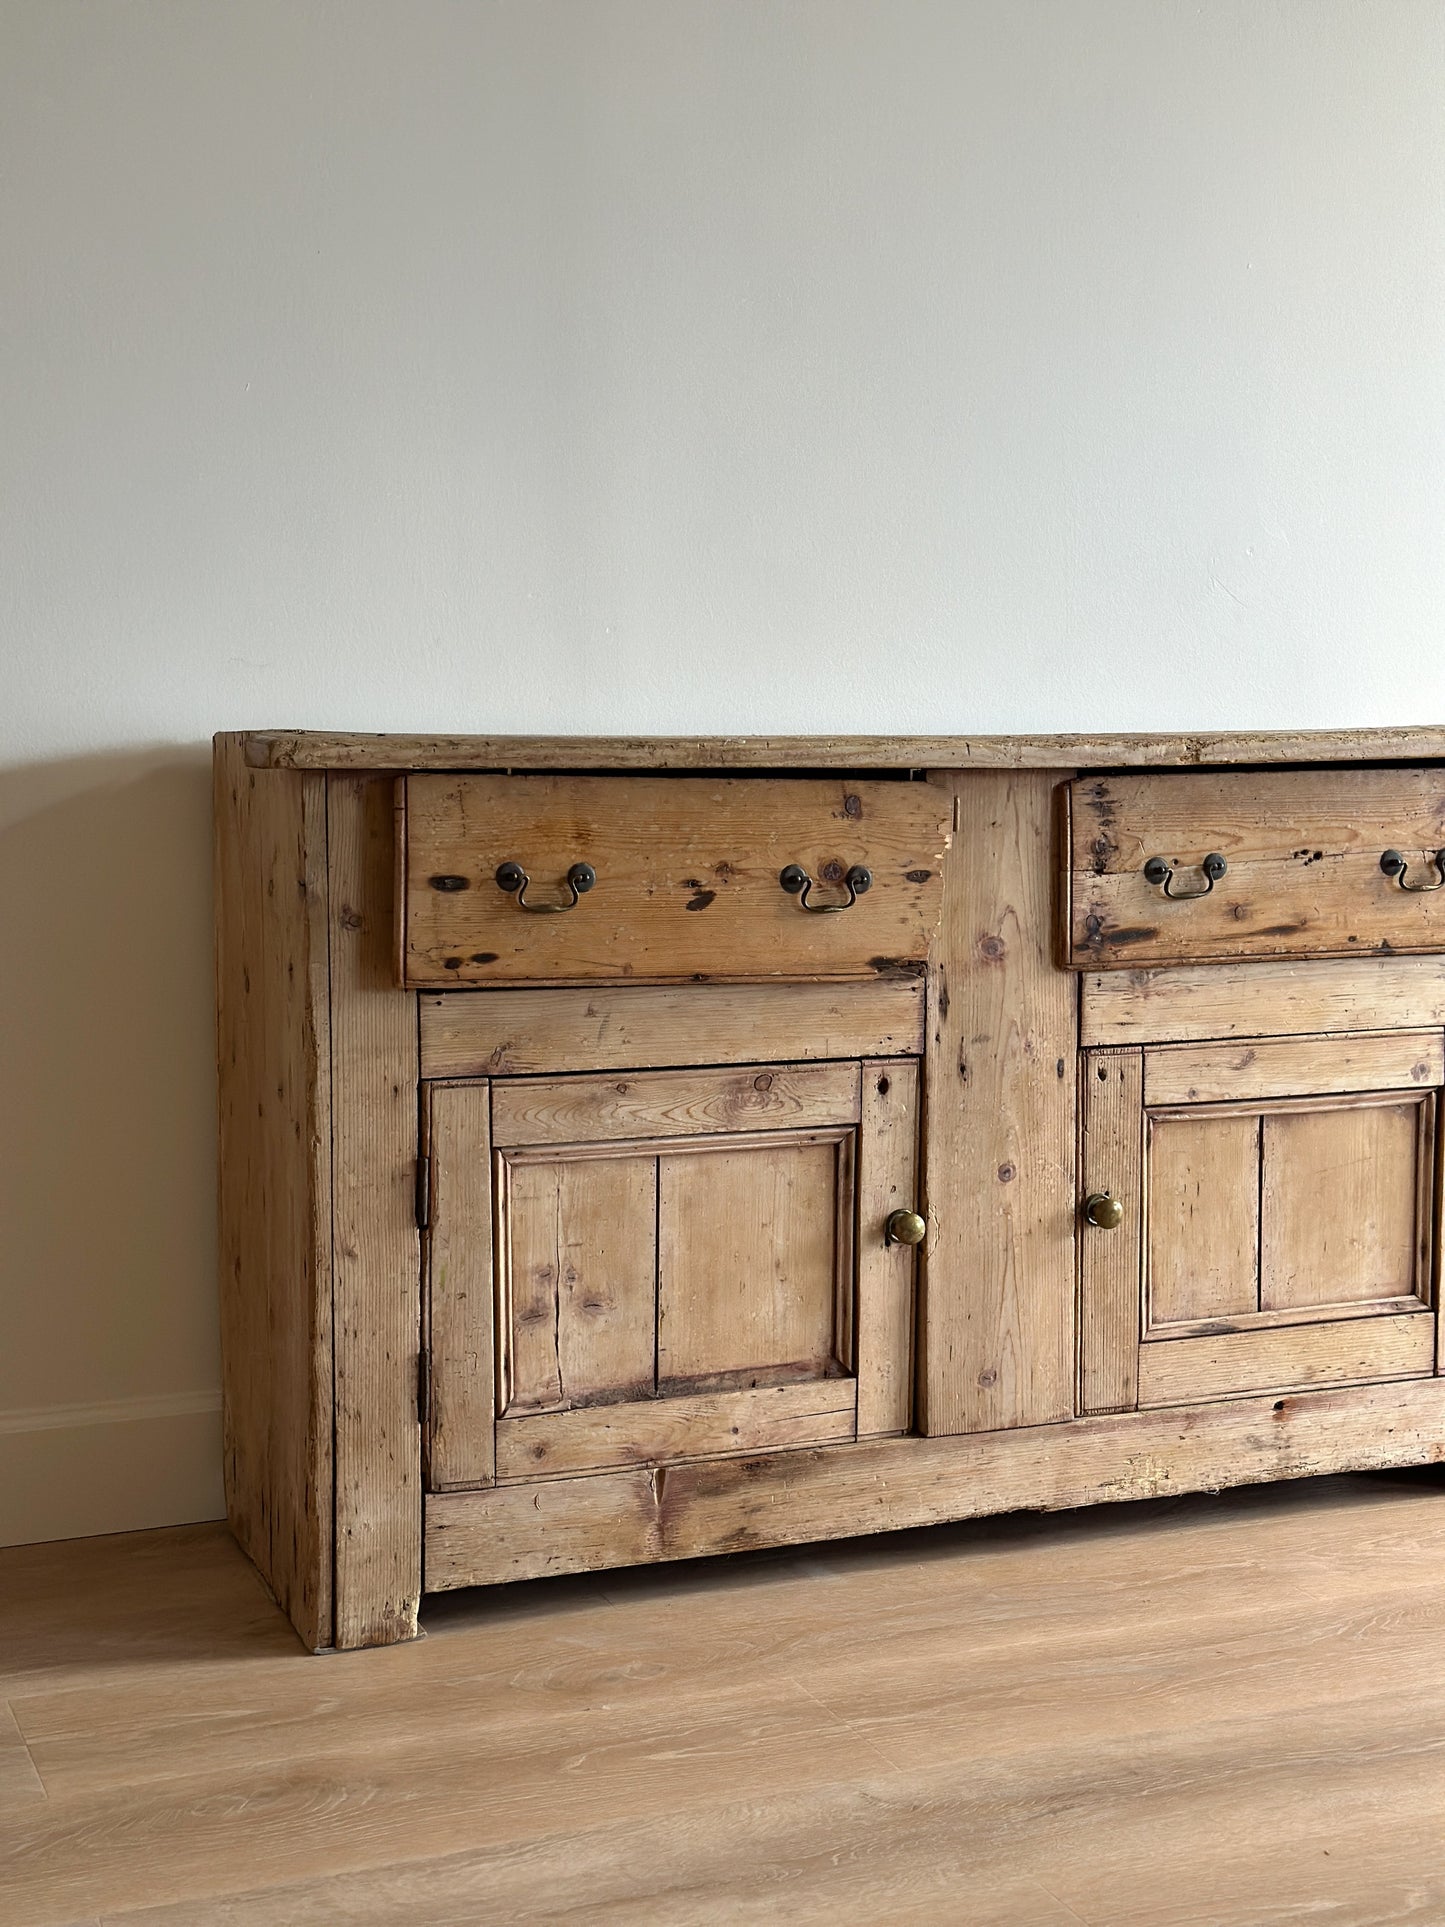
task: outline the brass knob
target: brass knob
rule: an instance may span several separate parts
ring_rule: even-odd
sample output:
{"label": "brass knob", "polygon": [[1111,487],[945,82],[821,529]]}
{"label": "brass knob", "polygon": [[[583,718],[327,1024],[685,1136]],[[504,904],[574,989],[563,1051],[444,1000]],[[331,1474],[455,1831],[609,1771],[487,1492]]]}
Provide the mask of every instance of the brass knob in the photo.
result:
{"label": "brass knob", "polygon": [[927,1227],[925,1219],[915,1211],[901,1209],[890,1213],[885,1226],[885,1243],[912,1246],[920,1245],[926,1237]]}
{"label": "brass knob", "polygon": [[1090,1194],[1085,1203],[1084,1212],[1086,1220],[1095,1227],[1107,1230],[1117,1229],[1125,1217],[1125,1205],[1111,1193]]}

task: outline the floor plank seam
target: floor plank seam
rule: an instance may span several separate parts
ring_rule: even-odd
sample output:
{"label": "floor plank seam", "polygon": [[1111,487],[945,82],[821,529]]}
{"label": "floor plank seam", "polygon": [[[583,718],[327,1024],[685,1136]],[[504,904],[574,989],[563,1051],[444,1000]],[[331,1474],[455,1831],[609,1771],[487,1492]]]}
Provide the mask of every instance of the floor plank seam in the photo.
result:
{"label": "floor plank seam", "polygon": [[[826,1715],[830,1722],[863,1742],[883,1764],[889,1773],[897,1774],[904,1771],[877,1743],[872,1736],[866,1733],[854,1722],[839,1714],[799,1681],[789,1676],[787,1683],[810,1700]],[[850,1779],[843,1784],[858,1784],[856,1780]]]}

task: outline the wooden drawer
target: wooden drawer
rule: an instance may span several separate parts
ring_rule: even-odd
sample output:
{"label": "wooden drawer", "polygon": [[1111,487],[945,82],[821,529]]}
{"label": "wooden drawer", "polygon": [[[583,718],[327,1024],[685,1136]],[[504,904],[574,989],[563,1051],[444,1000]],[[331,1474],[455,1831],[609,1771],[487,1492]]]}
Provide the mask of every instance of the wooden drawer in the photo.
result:
{"label": "wooden drawer", "polygon": [[[1349,956],[1445,950],[1445,769],[1349,770],[1116,775],[1079,779],[1068,787],[1069,853],[1066,961],[1075,968],[1104,969],[1243,959]],[[1381,868],[1387,851],[1405,859],[1404,877]],[[1226,866],[1210,887],[1203,865],[1214,856]]]}
{"label": "wooden drawer", "polygon": [[[918,782],[422,775],[402,779],[399,835],[401,980],[409,986],[636,981],[867,979],[918,966],[940,913],[946,806],[936,789]],[[780,880],[792,867],[812,880],[791,892]]]}

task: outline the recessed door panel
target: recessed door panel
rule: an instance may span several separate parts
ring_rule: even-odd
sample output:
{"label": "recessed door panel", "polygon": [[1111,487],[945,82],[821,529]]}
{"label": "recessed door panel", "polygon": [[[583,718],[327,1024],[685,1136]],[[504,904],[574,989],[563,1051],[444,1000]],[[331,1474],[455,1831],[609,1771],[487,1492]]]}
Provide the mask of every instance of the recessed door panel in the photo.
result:
{"label": "recessed door panel", "polygon": [[654,1375],[654,1241],[657,1205],[657,1159],[642,1155],[607,1155],[560,1157],[553,1154],[498,1154],[498,1191],[503,1321],[498,1413],[553,1410],[651,1393]]}
{"label": "recessed door panel", "polygon": [[1261,1308],[1269,1311],[1417,1296],[1422,1268],[1421,1188],[1428,1186],[1429,1113],[1419,1098],[1297,1113],[1276,1113],[1263,1117]]}
{"label": "recessed door panel", "polygon": [[1147,1130],[1149,1323],[1151,1328],[1180,1321],[1234,1316],[1256,1310],[1259,1245],[1259,1118],[1248,1115],[1215,1115],[1204,1113],[1150,1115]]}
{"label": "recessed door panel", "polygon": [[848,1369],[845,1307],[851,1295],[850,1224],[853,1189],[850,1170],[853,1133],[844,1136],[779,1138],[660,1158],[657,1357],[659,1384],[680,1389],[688,1382],[755,1375],[818,1377]]}

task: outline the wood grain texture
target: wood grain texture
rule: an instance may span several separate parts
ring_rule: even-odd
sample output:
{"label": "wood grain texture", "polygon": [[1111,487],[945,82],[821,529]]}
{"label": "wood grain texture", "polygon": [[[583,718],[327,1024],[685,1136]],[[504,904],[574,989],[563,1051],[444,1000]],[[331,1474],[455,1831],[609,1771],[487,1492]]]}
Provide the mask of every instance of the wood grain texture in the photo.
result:
{"label": "wood grain texture", "polygon": [[1046,769],[1066,771],[1093,764],[1105,767],[1390,761],[1413,762],[1445,758],[1445,725],[1330,730],[962,736],[718,736],[620,737],[437,735],[310,731],[253,731],[242,737],[247,760],[255,767],[376,770],[717,769]]}
{"label": "wood grain texture", "polygon": [[[643,1469],[430,1497],[426,1510],[427,1582],[440,1590],[897,1529],[1021,1508],[1049,1510],[1339,1471],[1445,1461],[1445,1382],[1428,1378],[1083,1419],[1064,1430],[1052,1425],[946,1438],[883,1440],[670,1468],[662,1481]],[[1403,1321],[1428,1334],[1428,1318]]]}
{"label": "wood grain texture", "polygon": [[562,1159],[551,1156],[498,1158],[499,1298],[502,1310],[501,1414],[557,1410],[603,1398],[651,1396],[655,1388],[657,1165],[655,1156],[643,1154]]}
{"label": "wood grain texture", "polygon": [[0,1698],[0,1815],[11,1814],[25,1802],[46,1799],[46,1791],[9,1703]]}
{"label": "wood grain texture", "polygon": [[1364,1035],[1167,1046],[1145,1052],[1145,1101],[1148,1106],[1227,1102],[1380,1090],[1426,1090],[1445,1082],[1445,1033],[1435,1030]]}
{"label": "wood grain texture", "polygon": [[1082,1063],[1080,1207],[1091,1194],[1113,1195],[1124,1207],[1123,1221],[1111,1231],[1083,1223],[1080,1228],[1080,1410],[1087,1414],[1132,1410],[1137,1402],[1137,1357],[1143,1314],[1144,1130],[1142,1103],[1142,1054],[1137,1050],[1088,1052]]}
{"label": "wood grain texture", "polygon": [[491,1159],[488,1088],[480,1084],[434,1088],[427,1096],[431,1195],[429,1231],[425,1240],[429,1382],[426,1471],[428,1485],[435,1488],[491,1482],[495,1472],[493,1440],[496,1372]]}
{"label": "wood grain texture", "polygon": [[955,798],[955,835],[946,863],[945,909],[931,968],[929,1050],[926,1085],[925,1172],[931,1227],[923,1269],[922,1429],[931,1434],[984,1431],[1069,1417],[1074,1410],[1076,986],[1054,963],[1055,802],[1053,778],[1031,771],[1016,775],[977,773],[949,779],[943,789]]}
{"label": "wood grain texture", "polygon": [[679,1145],[658,1161],[657,1262],[657,1372],[659,1390],[683,1389],[687,1382],[782,1370],[812,1378],[844,1370],[851,1353],[849,1322],[853,1289],[854,1135],[850,1132],[831,1137],[808,1132],[695,1152]]}
{"label": "wood grain texture", "polygon": [[1353,959],[1183,966],[1087,973],[1081,980],[1081,1040],[1086,1046],[1428,1028],[1445,1024],[1445,956],[1390,958],[1373,956]]}
{"label": "wood grain texture", "polygon": [[912,1422],[916,1248],[886,1241],[886,1223],[892,1211],[922,1209],[919,1166],[919,1073],[916,1064],[885,1061],[866,1062],[862,1067],[862,1103],[858,1150],[856,1356],[859,1436],[879,1436],[907,1432]]}
{"label": "wood grain texture", "polygon": [[1434,1921],[1445,1886],[1437,1744],[1445,1696],[1444,1523],[1433,1479],[1338,1479],[1058,1518],[1022,1515],[935,1534],[746,1558],[702,1573],[684,1568],[429,1602],[426,1639],[373,1659],[307,1660],[220,1534],[202,1568],[193,1534],[151,1534],[0,1554],[0,1653],[31,1652],[36,1681],[15,1704],[50,1794],[6,1815],[7,1912],[30,1927],[103,1919],[133,1927],[384,1927],[579,1918],[694,1927],[713,1921],[967,1921],[970,1927],[1245,1927],[1311,1917],[1342,1927]]}
{"label": "wood grain texture", "polygon": [[421,1467],[417,1391],[421,1254],[413,1207],[418,1127],[415,1000],[395,987],[391,964],[393,857],[392,788],[385,778],[335,776],[328,779],[333,1107],[333,1168],[336,1436],[335,1644],[347,1648],[414,1638],[421,1585]]}
{"label": "wood grain texture", "polygon": [[501,1420],[497,1426],[497,1471],[502,1480],[528,1480],[615,1466],[656,1465],[718,1455],[760,1452],[841,1441],[855,1437],[858,1387],[854,1379],[834,1378],[729,1391],[674,1395],[645,1404],[603,1405]]}
{"label": "wood grain texture", "polygon": [[[1191,961],[1421,952],[1445,948],[1445,894],[1409,893],[1379,868],[1382,852],[1393,847],[1410,859],[1412,879],[1426,874],[1421,857],[1445,849],[1445,770],[1423,768],[1386,770],[1311,770],[1090,776],[1071,785],[1072,841],[1070,960],[1077,967],[1103,969]],[[1198,867],[1210,851],[1224,855],[1229,870],[1209,894],[1172,902],[1142,875],[1147,859],[1156,856],[1181,866],[1181,888],[1200,889]]]}
{"label": "wood grain texture", "polygon": [[1433,1319],[1423,1313],[1349,1319],[1150,1343],[1141,1349],[1139,1393],[1140,1408],[1194,1403],[1274,1391],[1300,1390],[1322,1385],[1406,1377],[1433,1372],[1435,1345]]}
{"label": "wood grain texture", "polygon": [[832,1063],[646,1072],[632,1076],[590,1075],[550,1079],[500,1080],[493,1086],[492,1137],[497,1148],[624,1141],[644,1137],[658,1140],[720,1134],[814,1128],[856,1122],[859,1114],[859,1066]]}
{"label": "wood grain texture", "polygon": [[[920,783],[840,780],[435,776],[407,778],[406,981],[424,989],[465,984],[874,978],[921,964],[939,913],[941,857],[946,835],[936,791]],[[561,914],[533,914],[494,880],[503,863],[519,863],[529,877],[528,904],[569,905],[566,877],[575,863],[592,865],[596,886]],[[808,907],[780,887],[780,872],[797,863],[817,882]],[[858,864],[869,869],[872,886],[848,907],[844,875]],[[818,915],[817,905],[846,906]]]}
{"label": "wood grain texture", "polygon": [[921,980],[894,979],[857,985],[690,986],[684,995],[672,987],[518,990],[499,996],[446,993],[420,997],[421,1058],[423,1078],[500,1076],[737,1063],[918,1055],[924,1045],[924,986]]}
{"label": "wood grain texture", "polygon": [[1436,1099],[1433,1093],[1406,1102],[1263,1116],[1263,1181],[1261,1189],[1260,1306],[1265,1310],[1284,1310],[1417,1296],[1428,1302],[1433,1251],[1429,1214],[1433,1184],[1433,1124]]}
{"label": "wood grain texture", "polygon": [[1261,1117],[1247,1113],[1212,1114],[1207,1111],[1147,1119],[1147,1329],[1182,1320],[1230,1319],[1259,1309],[1259,1258],[1261,1227]]}
{"label": "wood grain texture", "polygon": [[256,772],[245,765],[236,737],[218,737],[214,759],[217,1027],[219,1086],[219,1278],[223,1357],[225,1482],[229,1523],[309,1647],[329,1646],[332,1635],[331,1173],[325,778]]}

